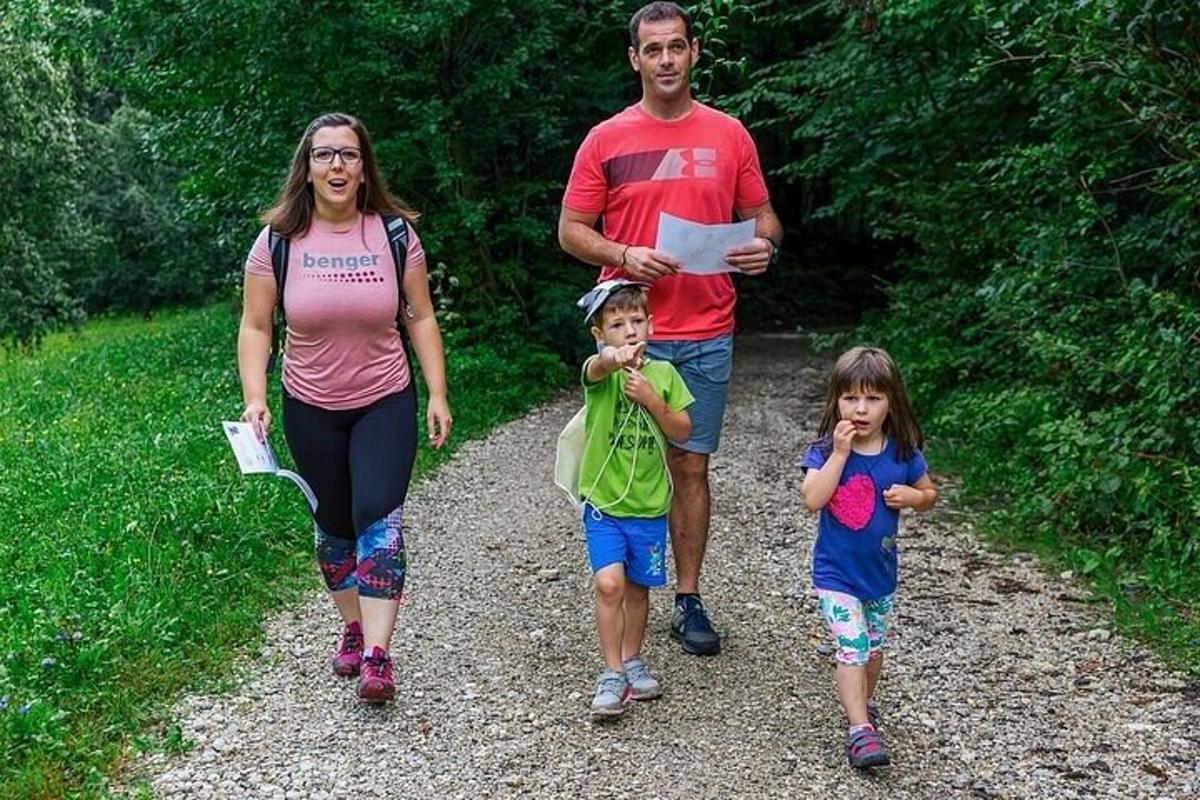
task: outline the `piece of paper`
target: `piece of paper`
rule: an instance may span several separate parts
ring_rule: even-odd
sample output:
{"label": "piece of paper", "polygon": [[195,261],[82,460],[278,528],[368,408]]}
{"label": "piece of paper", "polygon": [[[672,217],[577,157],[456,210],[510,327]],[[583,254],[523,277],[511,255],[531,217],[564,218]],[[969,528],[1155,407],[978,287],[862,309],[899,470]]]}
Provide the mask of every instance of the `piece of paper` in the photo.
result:
{"label": "piece of paper", "polygon": [[269,443],[258,438],[251,424],[243,422],[223,421],[222,426],[228,440],[243,474],[271,474],[291,481],[300,488],[314,514],[318,504],[315,494],[303,478],[291,470],[281,469]]}
{"label": "piece of paper", "polygon": [[258,438],[251,423],[224,421],[222,425],[243,474],[274,473],[278,471],[279,467],[269,443]]}
{"label": "piece of paper", "polygon": [[734,247],[750,243],[754,239],[755,223],[753,219],[729,224],[703,224],[680,218],[665,212],[660,212],[657,237],[655,248],[679,260],[683,272],[694,274],[717,274],[727,272],[739,272],[736,268],[725,263],[725,254]]}

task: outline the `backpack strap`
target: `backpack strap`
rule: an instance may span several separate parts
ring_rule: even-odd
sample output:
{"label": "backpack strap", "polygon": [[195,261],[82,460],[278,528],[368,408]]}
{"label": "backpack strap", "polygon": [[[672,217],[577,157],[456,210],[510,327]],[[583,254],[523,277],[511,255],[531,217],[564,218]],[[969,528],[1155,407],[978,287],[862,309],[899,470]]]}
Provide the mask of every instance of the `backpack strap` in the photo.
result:
{"label": "backpack strap", "polygon": [[397,320],[397,329],[400,330],[402,324],[406,318],[411,318],[412,312],[404,294],[404,286],[403,281],[409,243],[409,224],[405,218],[399,215],[383,214],[381,218],[384,225],[395,267],[398,293]]}
{"label": "backpack strap", "polygon": [[268,234],[268,240],[273,272],[276,284],[276,305],[272,321],[272,347],[268,362],[267,370],[268,374],[272,373],[282,352],[283,340],[286,335],[286,321],[283,302],[290,251],[290,240],[271,228]]}

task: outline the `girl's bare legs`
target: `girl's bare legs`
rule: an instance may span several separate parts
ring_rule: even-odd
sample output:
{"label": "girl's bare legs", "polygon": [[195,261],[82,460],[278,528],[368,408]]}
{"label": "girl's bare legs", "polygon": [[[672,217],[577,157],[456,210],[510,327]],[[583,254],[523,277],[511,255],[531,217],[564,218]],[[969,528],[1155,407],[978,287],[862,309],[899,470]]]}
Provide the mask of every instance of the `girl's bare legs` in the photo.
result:
{"label": "girl's bare legs", "polygon": [[880,677],[883,663],[883,650],[873,650],[865,668],[866,674],[866,698],[870,699],[874,697]]}
{"label": "girl's bare legs", "polygon": [[867,667],[861,666],[855,666],[839,663],[836,670],[836,679],[838,694],[851,727],[869,723],[866,705],[868,685]]}

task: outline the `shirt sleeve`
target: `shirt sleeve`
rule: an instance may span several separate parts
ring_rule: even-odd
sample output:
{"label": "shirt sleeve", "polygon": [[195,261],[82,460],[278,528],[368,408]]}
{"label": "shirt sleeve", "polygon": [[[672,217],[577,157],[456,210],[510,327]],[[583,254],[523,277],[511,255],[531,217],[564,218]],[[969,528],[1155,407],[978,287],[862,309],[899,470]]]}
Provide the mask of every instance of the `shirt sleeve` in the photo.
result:
{"label": "shirt sleeve", "polygon": [[597,130],[593,129],[584,140],[577,152],[562,202],[563,206],[573,211],[584,213],[602,213],[606,207],[607,203],[608,186],[600,156]]}
{"label": "shirt sleeve", "polygon": [[801,468],[805,472],[810,469],[819,469],[824,466],[827,459],[826,455],[822,453],[821,449],[816,445],[811,445],[805,454],[800,464]]}
{"label": "shirt sleeve", "polygon": [[247,273],[265,277],[273,277],[274,273],[272,266],[268,240],[269,234],[269,227],[264,227],[260,232],[249,252],[245,262],[244,269]]}
{"label": "shirt sleeve", "polygon": [[410,222],[408,241],[406,253],[406,269],[411,268],[422,268],[426,267],[426,254],[421,241],[415,229]]}
{"label": "shirt sleeve", "polygon": [[604,385],[608,379],[614,377],[616,373],[614,373],[601,380],[596,382],[588,381],[587,374],[588,365],[600,355],[596,354],[591,356],[585,360],[581,368],[580,375],[580,380],[585,392],[593,391]]}
{"label": "shirt sleeve", "polygon": [[756,147],[748,131],[739,122],[738,127],[740,156],[735,201],[736,208],[742,209],[759,207],[769,201],[769,196]]}
{"label": "shirt sleeve", "polygon": [[915,450],[913,456],[909,459],[906,480],[906,484],[910,486],[914,484],[923,476],[927,474],[928,470],[927,463],[923,454],[920,450]]}

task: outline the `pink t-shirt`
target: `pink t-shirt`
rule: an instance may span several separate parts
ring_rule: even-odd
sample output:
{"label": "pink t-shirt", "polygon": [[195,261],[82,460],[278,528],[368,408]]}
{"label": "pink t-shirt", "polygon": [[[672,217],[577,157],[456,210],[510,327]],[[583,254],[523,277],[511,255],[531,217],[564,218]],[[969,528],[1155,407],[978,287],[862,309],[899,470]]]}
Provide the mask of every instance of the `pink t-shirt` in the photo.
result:
{"label": "pink t-shirt", "polygon": [[[306,403],[330,410],[359,408],[406,387],[411,375],[396,322],[398,302],[395,267],[381,219],[368,213],[347,226],[337,228],[314,219],[308,232],[291,240],[284,301],[287,325],[282,375],[284,386],[291,395]],[[246,259],[245,270],[251,274],[273,277],[267,230],[264,226]],[[405,272],[426,269],[424,249],[411,227]]]}
{"label": "pink t-shirt", "polygon": [[[604,237],[629,245],[654,247],[660,211],[704,224],[732,222],[737,208],[756,208],[769,200],[755,145],[740,121],[698,102],[686,116],[672,121],[656,120],[635,104],[593,128],[578,150],[562,204],[573,212],[601,214]],[[699,340],[730,333],[734,327],[735,290],[729,274],[702,276],[680,273],[654,281],[650,294],[655,340]],[[617,266],[603,266],[599,278],[631,277]]]}

